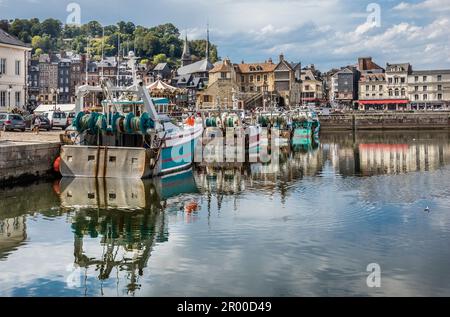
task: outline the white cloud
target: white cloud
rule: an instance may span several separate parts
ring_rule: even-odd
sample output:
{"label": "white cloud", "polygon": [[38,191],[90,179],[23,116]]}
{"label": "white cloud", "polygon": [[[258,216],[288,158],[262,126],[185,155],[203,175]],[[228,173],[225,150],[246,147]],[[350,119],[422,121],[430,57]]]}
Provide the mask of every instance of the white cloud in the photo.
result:
{"label": "white cloud", "polygon": [[425,0],[425,1],[417,3],[403,2],[399,3],[398,5],[394,7],[394,10],[422,10],[424,9],[432,11],[445,11],[450,10],[450,1],[448,0]]}

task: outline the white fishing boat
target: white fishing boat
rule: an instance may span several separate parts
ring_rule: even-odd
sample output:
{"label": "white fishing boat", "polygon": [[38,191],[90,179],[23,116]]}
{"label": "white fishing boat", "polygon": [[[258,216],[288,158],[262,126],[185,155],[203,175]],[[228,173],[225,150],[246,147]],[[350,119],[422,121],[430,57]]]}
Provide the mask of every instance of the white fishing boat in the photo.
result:
{"label": "white fishing boat", "polygon": [[[180,123],[167,116],[158,114],[154,103],[149,92],[140,80],[136,79],[136,61],[134,55],[131,51],[129,57],[134,80],[134,84],[129,87],[119,87],[113,86],[106,80],[102,81],[102,86],[82,86],[77,90],[76,109],[77,115],[69,129],[71,136],[61,150],[60,171],[63,177],[114,178],[146,178],[169,174],[192,167],[195,148],[203,132],[203,125],[201,119],[190,117],[186,122]],[[98,111],[84,111],[84,98],[90,93],[101,93],[106,97]]]}

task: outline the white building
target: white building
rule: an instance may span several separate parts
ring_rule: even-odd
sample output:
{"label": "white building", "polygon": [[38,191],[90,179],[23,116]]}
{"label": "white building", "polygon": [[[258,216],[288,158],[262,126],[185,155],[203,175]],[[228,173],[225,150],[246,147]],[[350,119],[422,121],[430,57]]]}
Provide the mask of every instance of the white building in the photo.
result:
{"label": "white building", "polygon": [[26,104],[27,64],[28,53],[32,50],[24,43],[0,29],[0,111],[10,111],[15,108],[25,108]]}

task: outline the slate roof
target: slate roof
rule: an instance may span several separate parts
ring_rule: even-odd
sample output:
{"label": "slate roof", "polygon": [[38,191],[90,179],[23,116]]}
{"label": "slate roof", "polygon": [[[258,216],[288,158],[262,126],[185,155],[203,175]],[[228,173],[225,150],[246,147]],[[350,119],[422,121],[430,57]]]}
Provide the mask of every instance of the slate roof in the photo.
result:
{"label": "slate roof", "polygon": [[0,43],[5,44],[23,47],[28,48],[30,48],[30,46],[21,41],[17,38],[11,35],[4,31],[5,30],[0,29]]}
{"label": "slate roof", "polygon": [[444,70],[422,70],[412,71],[411,75],[437,75],[450,74],[450,69],[446,69]]}
{"label": "slate roof", "polygon": [[169,64],[165,63],[161,63],[157,64],[154,68],[153,71],[163,71],[166,67]]}
{"label": "slate roof", "polygon": [[179,76],[190,74],[202,72],[208,72],[214,67],[209,60],[205,59],[199,61],[189,65],[182,67],[179,68],[177,72]]}

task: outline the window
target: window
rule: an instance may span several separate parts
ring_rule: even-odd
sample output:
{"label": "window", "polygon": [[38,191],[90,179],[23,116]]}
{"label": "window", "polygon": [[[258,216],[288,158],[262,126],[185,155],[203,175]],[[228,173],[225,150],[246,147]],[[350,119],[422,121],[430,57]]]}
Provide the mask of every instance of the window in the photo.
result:
{"label": "window", "polygon": [[6,74],[6,59],[2,58],[0,60],[0,74]]}
{"label": "window", "polygon": [[261,76],[259,75],[257,75],[257,82],[260,82],[261,80]]}
{"label": "window", "polygon": [[395,91],[395,96],[399,96],[400,94],[399,90],[397,88]]}
{"label": "window", "polygon": [[405,83],[406,82],[405,77],[402,77],[401,79],[401,83]]}
{"label": "window", "polygon": [[406,93],[405,89],[402,89],[401,92],[401,96],[405,96],[406,94]]}
{"label": "window", "polygon": [[241,82],[245,82],[245,77],[243,76],[241,76]]}
{"label": "window", "polygon": [[15,103],[16,107],[19,107],[21,104],[21,93],[22,92],[19,91],[15,92]]}
{"label": "window", "polygon": [[423,91],[427,91],[427,86],[423,86]]}
{"label": "window", "polygon": [[419,95],[416,94],[414,97],[416,102],[417,101],[419,100]]}
{"label": "window", "polygon": [[242,93],[243,92],[245,92],[245,87],[243,85],[241,88]]}
{"label": "window", "polygon": [[226,72],[222,72],[221,75],[221,79],[226,79],[227,77],[227,73]]}
{"label": "window", "polygon": [[6,102],[6,98],[7,92],[5,91],[0,91],[0,107],[5,107],[7,106]]}
{"label": "window", "polygon": [[393,78],[389,78],[388,80],[390,85],[391,84],[393,83]]}
{"label": "window", "polygon": [[380,92],[381,91],[383,90],[383,86],[381,84],[379,87]]}
{"label": "window", "polygon": [[250,92],[253,92],[254,91],[254,87],[252,86],[250,86]]}
{"label": "window", "polygon": [[374,91],[376,90],[376,86],[374,84],[372,87],[373,92]]}
{"label": "window", "polygon": [[415,76],[415,82],[418,82],[419,80],[419,76]]}
{"label": "window", "polygon": [[393,96],[393,91],[391,88],[389,91],[389,96]]}
{"label": "window", "polygon": [[423,100],[428,100],[428,95],[426,94],[423,95]]}
{"label": "window", "polygon": [[437,81],[440,81],[438,82],[442,81],[442,75],[438,75],[437,77]]}
{"label": "window", "polygon": [[21,62],[22,61],[19,60],[15,61],[15,74],[16,76],[20,76],[21,74],[20,70],[21,68]]}
{"label": "window", "polygon": [[442,85],[438,85],[438,90],[441,91],[442,89]]}
{"label": "window", "polygon": [[397,77],[395,77],[395,84],[398,84],[399,82],[399,78]]}
{"label": "window", "polygon": [[267,82],[268,78],[268,76],[266,75],[264,75],[264,81]]}
{"label": "window", "polygon": [[438,94],[438,100],[442,100],[442,94]]}
{"label": "window", "polygon": [[419,90],[419,86],[415,86],[415,91],[418,92]]}
{"label": "window", "polygon": [[252,74],[250,77],[250,80],[248,81],[253,82],[254,80],[254,78]]}
{"label": "window", "polygon": [[427,80],[427,76],[423,76],[423,82],[426,82]]}
{"label": "window", "polygon": [[310,86],[308,85],[305,86],[305,91],[309,91],[310,90]]}
{"label": "window", "polygon": [[366,85],[366,91],[369,91],[369,85]]}

